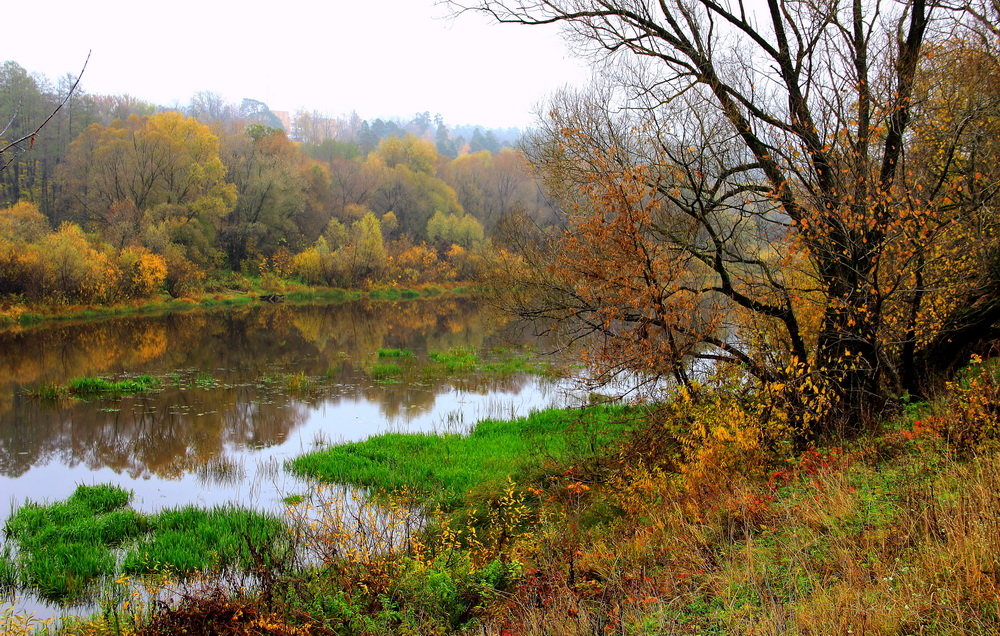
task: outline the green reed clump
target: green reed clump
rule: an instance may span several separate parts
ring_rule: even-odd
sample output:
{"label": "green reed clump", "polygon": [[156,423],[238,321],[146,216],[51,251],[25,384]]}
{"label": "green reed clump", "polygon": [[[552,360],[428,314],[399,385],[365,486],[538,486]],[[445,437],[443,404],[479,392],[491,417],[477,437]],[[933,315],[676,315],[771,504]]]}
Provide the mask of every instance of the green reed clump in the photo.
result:
{"label": "green reed clump", "polygon": [[71,380],[66,386],[67,391],[70,395],[83,398],[94,397],[108,397],[144,393],[155,389],[159,384],[157,380],[149,375],[141,375],[133,378],[127,378],[115,381],[97,377],[82,377]]}
{"label": "green reed clump", "polygon": [[378,350],[377,355],[378,359],[405,358],[410,358],[414,357],[414,353],[410,350],[406,349],[386,348],[382,348]]}
{"label": "green reed clump", "polygon": [[393,362],[391,363],[376,363],[371,365],[369,369],[370,376],[377,381],[384,381],[396,378],[398,376],[402,373],[402,367],[398,364]]}
{"label": "green reed clump", "polygon": [[4,546],[3,552],[0,555],[0,592],[5,593],[9,593],[17,586],[18,578],[18,568],[9,546]]}
{"label": "green reed clump", "polygon": [[[186,573],[231,567],[251,569],[254,565],[248,546],[270,546],[278,542],[284,531],[283,523],[275,517],[235,507],[219,507],[206,510],[193,507],[169,509],[154,515],[143,515],[127,507],[133,493],[111,485],[81,486],[66,500],[49,504],[27,502],[9,518],[4,527],[4,534],[17,545],[16,556],[11,557],[9,549],[0,562],[0,585],[15,583],[55,602],[84,598],[97,580],[125,572],[131,574],[147,574],[164,570]],[[124,551],[120,567],[114,550]]]}
{"label": "green reed clump", "polygon": [[47,400],[53,400],[66,397],[73,397],[86,400],[91,399],[147,393],[158,388],[159,380],[149,375],[141,375],[136,377],[120,379],[116,381],[98,377],[86,377],[76,378],[63,385],[52,383],[44,383],[27,392],[29,396]]}
{"label": "green reed clump", "polygon": [[67,504],[80,504],[96,513],[108,513],[125,507],[131,500],[132,496],[131,492],[109,484],[101,484],[91,486],[79,485],[67,501]]}
{"label": "green reed clump", "polygon": [[82,596],[94,579],[114,574],[116,562],[112,549],[124,544],[145,532],[147,525],[142,515],[126,507],[133,493],[114,486],[96,486],[81,486],[65,501],[46,505],[28,502],[11,515],[4,527],[4,534],[17,543],[19,550],[13,563],[19,583],[38,592],[41,597],[53,600],[65,600]]}
{"label": "green reed clump", "polygon": [[209,509],[187,506],[165,510],[149,517],[151,532],[126,554],[123,565],[124,572],[139,574],[165,567],[176,572],[188,573],[230,566],[237,566],[248,569],[254,565],[247,546],[265,546],[274,544],[283,535],[284,525],[275,517],[237,507],[216,507]]}
{"label": "green reed clump", "polygon": [[472,350],[461,348],[457,348],[444,352],[432,352],[428,354],[429,360],[440,369],[442,369],[450,373],[471,371],[475,369],[480,359]]}
{"label": "green reed clump", "polygon": [[387,491],[407,490],[425,494],[432,501],[447,507],[458,505],[464,493],[483,483],[500,481],[509,476],[533,470],[547,461],[568,461],[598,454],[632,427],[634,408],[608,405],[583,409],[550,409],[511,421],[485,420],[477,424],[469,435],[416,433],[412,434],[390,433],[300,456],[289,464],[293,472],[325,481],[347,483]]}

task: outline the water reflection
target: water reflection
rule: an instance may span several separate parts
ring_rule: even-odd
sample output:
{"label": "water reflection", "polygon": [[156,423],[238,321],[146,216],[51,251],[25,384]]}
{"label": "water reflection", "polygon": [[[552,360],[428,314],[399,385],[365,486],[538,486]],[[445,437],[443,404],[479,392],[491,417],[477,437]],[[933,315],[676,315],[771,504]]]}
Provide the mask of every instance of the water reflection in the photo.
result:
{"label": "water reflection", "polygon": [[[0,334],[0,496],[4,501],[66,497],[77,483],[112,482],[137,491],[137,507],[152,509],[170,503],[246,501],[266,490],[269,502],[276,502],[282,489],[299,487],[275,467],[319,443],[359,439],[388,429],[419,430],[467,425],[484,416],[522,414],[560,398],[557,385],[524,375],[454,378],[416,374],[394,383],[373,382],[369,370],[379,348],[406,348],[421,356],[462,346],[481,350],[509,344],[514,330],[498,315],[468,299],[437,299],[393,304],[362,302],[321,306],[264,306],[225,311],[183,313],[157,317],[133,317],[86,324],[49,326]],[[41,383],[64,383],[75,377],[148,373],[161,379],[161,391],[113,400],[50,402],[26,395]],[[287,382],[290,373],[307,380],[302,388]]]}

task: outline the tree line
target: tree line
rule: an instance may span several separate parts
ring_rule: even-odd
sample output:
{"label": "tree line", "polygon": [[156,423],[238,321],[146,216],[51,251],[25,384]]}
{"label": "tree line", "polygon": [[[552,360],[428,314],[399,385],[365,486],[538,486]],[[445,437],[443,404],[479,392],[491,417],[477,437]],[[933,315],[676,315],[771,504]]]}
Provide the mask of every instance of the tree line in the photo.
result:
{"label": "tree line", "polygon": [[[161,109],[126,96],[95,96],[76,91],[27,147],[14,148],[0,179],[0,291],[16,299],[103,302],[146,296],[161,288],[179,296],[197,289],[206,276],[223,271],[299,278],[316,285],[357,286],[375,283],[416,283],[476,277],[504,219],[523,215],[543,222],[552,217],[550,204],[531,175],[522,152],[501,145],[500,138],[513,143],[513,131],[466,130],[452,135],[439,116],[422,113],[409,122],[363,121],[355,115],[338,119],[303,112],[287,123],[260,101],[246,99],[239,105],[227,104],[211,93],[198,93],[183,111]],[[53,111],[73,82],[68,77],[53,85],[10,61],[0,66],[0,118],[10,122],[2,138],[18,138]]]}

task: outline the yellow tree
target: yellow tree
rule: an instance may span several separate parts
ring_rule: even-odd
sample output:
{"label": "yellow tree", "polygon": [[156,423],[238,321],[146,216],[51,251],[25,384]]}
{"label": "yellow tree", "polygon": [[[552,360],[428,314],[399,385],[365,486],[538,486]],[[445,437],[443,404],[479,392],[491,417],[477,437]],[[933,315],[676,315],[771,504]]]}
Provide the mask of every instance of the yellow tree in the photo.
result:
{"label": "yellow tree", "polygon": [[[69,154],[60,171],[64,194],[64,206],[71,217],[107,235],[116,234],[127,243],[140,241],[143,223],[159,223],[175,239],[182,242],[204,244],[211,241],[220,219],[229,212],[235,200],[235,187],[225,182],[226,170],[219,156],[219,140],[206,125],[176,112],[164,112],[144,117],[133,115],[125,120],[117,120],[109,126],[92,124],[71,145]],[[122,221],[132,225],[124,233],[119,226]],[[131,214],[122,214],[122,210],[134,210]]]}

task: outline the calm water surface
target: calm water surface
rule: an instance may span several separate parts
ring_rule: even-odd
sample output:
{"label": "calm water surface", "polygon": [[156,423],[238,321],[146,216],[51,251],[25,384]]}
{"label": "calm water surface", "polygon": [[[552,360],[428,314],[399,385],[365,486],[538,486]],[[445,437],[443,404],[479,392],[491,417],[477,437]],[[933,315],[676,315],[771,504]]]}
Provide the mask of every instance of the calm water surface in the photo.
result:
{"label": "calm water surface", "polygon": [[[51,325],[23,331],[0,333],[0,516],[27,500],[57,500],[69,496],[78,484],[112,483],[135,491],[134,508],[147,512],[174,505],[236,503],[277,510],[282,498],[306,487],[282,469],[286,460],[330,442],[358,440],[387,430],[414,431],[464,429],[481,418],[519,415],[568,400],[561,383],[523,374],[484,377],[468,373],[450,377],[412,373],[390,384],[373,381],[371,369],[380,348],[410,349],[415,353],[417,366],[429,353],[462,347],[487,352],[526,345],[529,341],[514,325],[469,299],[439,299],[390,303],[361,302],[320,306],[271,305],[210,312],[198,311],[154,317],[134,317],[76,325]],[[160,379],[161,389],[147,395],[89,401],[52,401],[30,396],[30,391],[45,383],[64,383],[79,376],[119,377],[148,373]]]}

